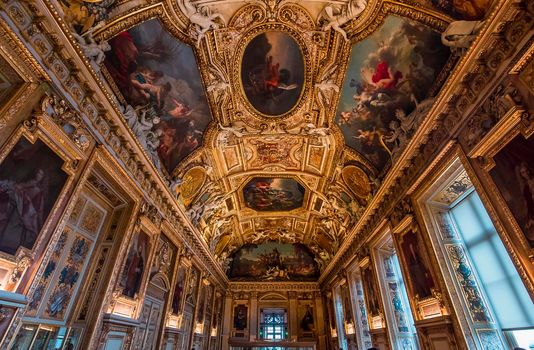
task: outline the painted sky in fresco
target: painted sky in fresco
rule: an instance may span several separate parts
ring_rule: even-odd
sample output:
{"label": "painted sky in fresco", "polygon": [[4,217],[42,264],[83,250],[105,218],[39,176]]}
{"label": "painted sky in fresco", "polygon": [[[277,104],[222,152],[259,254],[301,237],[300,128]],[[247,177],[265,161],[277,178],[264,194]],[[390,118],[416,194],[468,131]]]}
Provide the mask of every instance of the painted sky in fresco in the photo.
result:
{"label": "painted sky in fresco", "polygon": [[395,131],[402,127],[407,128],[402,122],[402,116],[407,116],[428,97],[429,92],[450,54],[450,50],[441,44],[439,35],[423,25],[410,20],[389,16],[379,30],[361,42],[353,46],[349,64],[343,87],[336,117],[336,121],[344,134],[346,144],[362,154],[379,169],[383,169],[391,164],[392,153],[396,141],[388,142]]}

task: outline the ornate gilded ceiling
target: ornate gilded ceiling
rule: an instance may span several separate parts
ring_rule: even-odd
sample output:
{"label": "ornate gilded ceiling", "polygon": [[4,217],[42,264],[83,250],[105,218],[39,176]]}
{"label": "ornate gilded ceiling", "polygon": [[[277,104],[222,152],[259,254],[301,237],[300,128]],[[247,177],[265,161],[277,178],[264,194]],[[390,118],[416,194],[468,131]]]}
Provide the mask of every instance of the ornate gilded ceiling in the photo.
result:
{"label": "ornate gilded ceiling", "polygon": [[[314,277],[336,253],[347,233],[360,218],[387,173],[424,119],[461,52],[442,45],[441,34],[453,19],[481,19],[489,5],[487,0],[443,1],[434,7],[432,2],[400,2],[376,0],[320,1],[255,0],[251,1],[187,0],[157,2],[104,0],[99,2],[58,2],[57,6],[86,54],[93,59],[93,67],[108,90],[113,93],[126,123],[209,247],[223,266],[230,267],[232,258],[246,256],[239,248],[244,246],[304,244],[316,260],[308,270]],[[450,37],[453,45],[467,33],[460,31],[460,37]]]}

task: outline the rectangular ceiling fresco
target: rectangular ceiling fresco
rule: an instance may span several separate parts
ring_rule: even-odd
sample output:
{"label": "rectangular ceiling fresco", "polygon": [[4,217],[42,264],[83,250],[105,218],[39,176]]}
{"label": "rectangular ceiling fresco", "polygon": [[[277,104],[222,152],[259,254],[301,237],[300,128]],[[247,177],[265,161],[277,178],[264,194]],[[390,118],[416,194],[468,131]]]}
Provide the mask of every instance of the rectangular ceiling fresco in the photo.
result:
{"label": "rectangular ceiling fresco", "polygon": [[390,165],[395,152],[406,142],[413,132],[418,121],[413,111],[431,102],[429,94],[439,74],[450,56],[450,50],[441,44],[440,35],[429,28],[417,22],[390,16],[385,21],[381,28],[364,40],[353,46],[337,113],[336,120],[344,135],[346,144],[360,153],[381,171]]}
{"label": "rectangular ceiling fresco", "polygon": [[243,196],[247,207],[260,211],[286,211],[295,209],[302,206],[304,197],[304,187],[295,180],[288,178],[273,178],[255,177],[247,183],[243,190]]}
{"label": "rectangular ceiling fresco", "polygon": [[110,40],[111,49],[107,54],[105,65],[125,101],[137,111],[133,121],[125,112],[127,121],[135,135],[139,138],[142,145],[150,151],[154,150],[154,163],[160,162],[161,168],[171,173],[180,161],[201,145],[203,133],[211,119],[211,115],[193,52],[191,48],[169,34],[157,20],[150,20],[116,36]]}

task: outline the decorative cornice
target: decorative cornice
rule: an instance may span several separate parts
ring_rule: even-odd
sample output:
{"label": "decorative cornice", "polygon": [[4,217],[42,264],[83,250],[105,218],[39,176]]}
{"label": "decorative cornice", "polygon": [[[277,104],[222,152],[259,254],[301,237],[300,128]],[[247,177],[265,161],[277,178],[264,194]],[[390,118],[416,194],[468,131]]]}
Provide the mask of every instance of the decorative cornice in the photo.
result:
{"label": "decorative cornice", "polygon": [[314,282],[228,282],[228,290],[237,292],[238,291],[256,291],[260,292],[271,291],[320,291],[320,287],[318,283]]}

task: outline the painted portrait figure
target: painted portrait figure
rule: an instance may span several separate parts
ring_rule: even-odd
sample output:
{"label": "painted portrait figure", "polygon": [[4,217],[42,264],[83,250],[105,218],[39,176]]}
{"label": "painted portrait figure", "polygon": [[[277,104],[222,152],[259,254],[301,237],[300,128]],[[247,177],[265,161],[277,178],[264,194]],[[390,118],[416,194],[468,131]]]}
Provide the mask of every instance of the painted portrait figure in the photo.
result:
{"label": "painted portrait figure", "polygon": [[376,281],[371,266],[366,267],[361,269],[361,276],[363,284],[365,294],[365,298],[367,301],[369,308],[369,314],[372,316],[376,316],[380,314],[380,309],[378,297],[378,292],[375,287],[376,285]]}
{"label": "painted portrait figure", "polygon": [[121,287],[123,287],[123,295],[133,298],[139,293],[144,273],[146,267],[149,249],[149,238],[145,233],[140,232],[134,237],[124,269],[121,282]]}
{"label": "painted portrait figure", "polygon": [[403,235],[402,238],[401,247],[405,262],[409,271],[409,281],[412,287],[413,293],[421,298],[424,298],[432,295],[432,288],[434,288],[434,282],[426,263],[421,254],[421,250],[416,231],[411,230]]}
{"label": "painted portrait figure", "polygon": [[198,269],[193,267],[190,271],[190,274],[188,280],[188,286],[187,290],[186,297],[187,302],[191,304],[195,304],[197,295],[199,278],[200,277]]}
{"label": "painted portrait figure", "polygon": [[206,291],[207,287],[202,283],[201,282],[200,290],[200,294],[197,305],[197,317],[196,322],[201,324],[204,320],[205,311],[206,297]]}
{"label": "painted portrait figure", "polygon": [[[534,248],[534,138],[525,139],[522,135],[518,135],[498,153],[493,158],[495,162],[495,167],[491,169],[489,173],[503,197],[508,205],[510,210],[523,232],[525,238],[530,246]],[[509,174],[516,175],[512,181]]]}
{"label": "painted portrait figure", "polygon": [[222,298],[216,294],[215,293],[215,298],[214,311],[212,315],[212,319],[211,324],[212,329],[218,329],[219,325],[219,319],[222,315]]}
{"label": "painted portrait figure", "polygon": [[245,330],[247,327],[247,314],[248,310],[247,306],[243,305],[238,305],[234,307],[234,326],[233,324],[234,329],[239,330]]}
{"label": "painted portrait figure", "polygon": [[531,169],[528,164],[524,161],[522,161],[517,168],[518,175],[522,188],[523,195],[523,199],[526,210],[526,214],[525,235],[529,241],[534,241],[534,175]]}
{"label": "painted portrait figure", "polygon": [[306,332],[310,332],[314,330],[314,323],[313,310],[310,305],[306,305],[306,308],[304,314],[300,320],[300,327],[302,331]]}
{"label": "painted portrait figure", "polygon": [[341,286],[341,294],[343,305],[343,311],[346,324],[347,323],[352,323],[353,317],[352,315],[351,300],[349,288],[347,284],[345,284]]}
{"label": "painted portrait figure", "polygon": [[9,254],[15,254],[20,245],[31,250],[67,179],[67,174],[62,170],[63,160],[39,139],[33,145],[26,138],[21,138],[0,165],[0,250]]}
{"label": "painted portrait figure", "polygon": [[184,265],[180,265],[177,272],[175,288],[172,301],[172,312],[175,314],[179,314],[182,302],[182,298],[184,290],[185,281],[186,273],[186,269]]}

